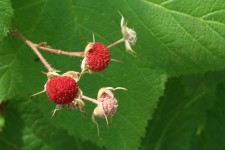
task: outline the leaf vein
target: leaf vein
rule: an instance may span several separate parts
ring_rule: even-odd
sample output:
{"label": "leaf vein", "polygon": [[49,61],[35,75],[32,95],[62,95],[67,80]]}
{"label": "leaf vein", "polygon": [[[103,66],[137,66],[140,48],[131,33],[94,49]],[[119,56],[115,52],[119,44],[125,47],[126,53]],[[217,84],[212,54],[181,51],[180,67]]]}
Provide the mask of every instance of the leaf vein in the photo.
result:
{"label": "leaf vein", "polygon": [[[141,21],[137,15],[131,7],[126,0],[124,0],[128,5],[130,9],[134,15],[136,19],[141,23],[146,30],[147,31],[155,37],[155,40],[156,38],[158,42],[159,41],[165,48],[166,49],[171,53],[176,56],[182,59],[183,60],[184,60],[189,64],[191,64],[196,67],[199,65],[195,64],[195,62],[190,60],[185,59],[185,57],[175,51],[167,46],[160,38],[155,35],[156,34],[152,32],[143,21]],[[154,4],[153,2],[152,4]],[[157,8],[157,5],[156,6]]]}

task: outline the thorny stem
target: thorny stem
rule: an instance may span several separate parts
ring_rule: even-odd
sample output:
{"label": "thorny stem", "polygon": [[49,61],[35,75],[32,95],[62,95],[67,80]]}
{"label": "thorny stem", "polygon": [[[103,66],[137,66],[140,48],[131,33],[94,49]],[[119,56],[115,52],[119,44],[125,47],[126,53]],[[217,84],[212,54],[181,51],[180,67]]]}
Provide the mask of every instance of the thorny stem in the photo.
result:
{"label": "thorny stem", "polygon": [[[85,57],[85,56],[84,52],[70,52],[64,51],[57,49],[53,49],[49,47],[43,46],[45,45],[36,44],[36,48],[37,47],[43,50],[58,54],[62,54],[71,56],[84,57]],[[110,48],[120,43],[125,41],[124,37],[123,39],[122,37],[121,39],[113,43],[106,47],[109,48]]]}
{"label": "thorny stem", "polygon": [[[42,50],[48,51],[53,53],[66,55],[70,56],[83,57],[84,59],[85,55],[84,52],[71,52],[63,51],[59,49],[54,49],[47,46],[45,46],[47,45],[43,42],[39,44],[36,44],[27,39],[26,37],[17,31],[15,30],[12,31],[13,35],[16,35],[22,39],[27,45],[31,47],[31,48],[36,54],[44,65],[48,70],[49,72],[52,71],[56,71],[55,69],[50,66],[50,65],[46,60],[41,54],[38,50],[38,48]],[[123,39],[122,37],[121,39],[113,43],[106,47],[109,48],[110,48],[116,45],[125,41],[124,37]]]}
{"label": "thorny stem", "polygon": [[50,72],[56,71],[55,69],[51,67],[51,66],[41,54],[36,47],[36,44],[35,44],[29,40],[23,35],[15,30],[11,33],[13,33],[13,35],[17,35],[19,37],[33,50],[40,60],[48,70]]}
{"label": "thorny stem", "polygon": [[106,47],[109,48],[110,48],[120,43],[125,41],[124,37],[123,39],[122,37],[121,39],[113,43]]}
{"label": "thorny stem", "polygon": [[[24,40],[25,42],[27,41],[31,42],[33,47],[38,48],[42,50],[48,51],[53,53],[67,55],[72,56],[83,57],[84,59],[84,52],[71,52],[63,51],[59,49],[54,49],[47,46],[46,47],[46,43],[44,42],[42,42],[38,44],[36,44],[30,41],[20,33],[14,30],[13,33],[13,34],[18,36]],[[28,43],[27,44],[32,48]]]}
{"label": "thorny stem", "polygon": [[48,51],[53,53],[67,55],[71,56],[84,57],[84,52],[71,52],[63,51],[59,49],[55,49],[48,47],[38,44],[36,44],[36,47],[42,50]]}
{"label": "thorny stem", "polygon": [[95,99],[82,95],[81,98],[85,100],[89,101],[96,104],[97,105],[98,105],[98,101]]}
{"label": "thorny stem", "polygon": [[[53,53],[67,55],[72,56],[83,57],[84,59],[85,55],[84,52],[71,52],[63,51],[59,49],[55,49],[48,47],[44,45],[39,44],[35,44],[37,48],[38,48],[42,50],[48,51]],[[121,39],[113,43],[106,47],[109,48],[110,48],[120,43],[125,41],[124,37],[123,39],[122,37]]]}

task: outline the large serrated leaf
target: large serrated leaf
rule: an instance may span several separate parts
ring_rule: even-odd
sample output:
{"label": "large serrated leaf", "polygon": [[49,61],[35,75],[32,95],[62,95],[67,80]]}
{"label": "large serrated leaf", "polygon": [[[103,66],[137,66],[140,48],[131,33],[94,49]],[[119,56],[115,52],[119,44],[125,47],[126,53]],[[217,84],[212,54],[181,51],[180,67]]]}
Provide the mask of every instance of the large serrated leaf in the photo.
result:
{"label": "large serrated leaf", "polygon": [[[13,0],[13,4],[15,11],[15,17],[13,20],[13,25],[33,42],[47,42],[52,47],[69,51],[82,51],[85,47],[88,41],[92,41],[92,35],[94,32],[96,41],[100,41],[107,45],[121,38],[120,27],[120,21],[121,17],[117,11],[120,11],[128,21],[128,26],[136,30],[138,38],[138,42],[133,48],[137,54],[137,58],[128,55],[125,51],[124,44],[119,45],[111,49],[113,59],[122,59],[124,63],[111,62],[108,68],[103,72],[90,75],[86,75],[80,80],[79,85],[85,95],[95,98],[99,88],[108,86],[113,87],[121,86],[127,88],[127,92],[117,90],[115,94],[119,102],[119,106],[118,113],[113,119],[108,130],[105,124],[105,120],[100,120],[100,137],[97,137],[97,133],[95,125],[91,121],[91,116],[94,106],[86,102],[88,115],[85,119],[78,111],[73,112],[65,110],[58,112],[52,121],[59,127],[64,128],[71,136],[78,136],[83,140],[89,140],[101,146],[104,146],[110,149],[138,149],[141,143],[141,139],[145,134],[145,130],[148,120],[152,119],[152,114],[156,108],[159,97],[163,95],[164,85],[168,77],[220,69],[224,68],[225,58],[225,39],[225,28],[223,18],[223,11],[214,14],[215,10],[221,9],[225,2],[221,1],[203,0],[199,1],[191,0],[187,2],[184,0],[162,1],[152,0],[147,1],[143,0],[122,0],[106,1],[92,0],[88,1],[78,0],[39,0],[35,1],[29,0]],[[8,38],[3,45],[6,45],[1,54],[11,54],[13,58],[1,56],[0,63],[2,67],[1,74],[5,74],[6,78],[0,82],[2,82],[3,95],[1,99],[11,98],[17,95],[24,97],[36,92],[43,90],[46,80],[46,76],[40,72],[46,70],[30,49],[19,39]],[[70,70],[80,71],[80,67],[81,59],[77,58],[76,59],[42,52],[45,57],[53,67],[63,72]],[[35,107],[39,107],[41,112],[50,117],[49,112],[55,107],[44,95],[37,98],[39,102]],[[24,87],[20,88],[20,83]]]}
{"label": "large serrated leaf", "polygon": [[[91,149],[95,150],[100,149],[92,143],[88,142],[83,142],[79,140],[76,136],[69,136],[65,130],[58,128],[51,122],[51,118],[47,118],[41,113],[35,113],[40,112],[40,108],[34,107],[38,104],[33,101],[27,100],[18,100],[12,105],[8,109],[5,115],[7,119],[7,123],[6,127],[0,137],[0,145],[4,150],[11,149],[16,149],[33,150],[37,149],[42,150],[61,150],[65,148],[69,150],[78,149]],[[17,114],[21,117],[16,117]]]}
{"label": "large serrated leaf", "polygon": [[22,66],[20,63],[19,56],[18,58],[19,51],[18,47],[17,49],[15,42],[14,44],[10,44],[6,42],[6,40],[5,39],[3,44],[2,42],[0,45],[0,89],[1,87],[0,94],[0,103],[3,101],[5,101],[11,98],[16,98],[14,97],[18,96],[21,91],[19,89],[23,83],[22,82],[22,75],[23,77],[21,70],[22,70]]}
{"label": "large serrated leaf", "polygon": [[224,79],[225,72],[208,73],[207,74],[185,77],[177,79],[173,79],[169,80],[164,97],[160,101],[157,111],[155,112],[154,119],[150,121],[147,135],[143,141],[142,148],[144,150],[165,150],[163,149],[172,150],[176,149],[179,150],[188,150],[215,149],[222,150],[224,147],[222,140],[218,140],[224,137],[224,133],[225,129],[222,123],[225,119],[220,118],[224,110],[223,105],[224,101],[223,96],[224,85],[225,77]]}

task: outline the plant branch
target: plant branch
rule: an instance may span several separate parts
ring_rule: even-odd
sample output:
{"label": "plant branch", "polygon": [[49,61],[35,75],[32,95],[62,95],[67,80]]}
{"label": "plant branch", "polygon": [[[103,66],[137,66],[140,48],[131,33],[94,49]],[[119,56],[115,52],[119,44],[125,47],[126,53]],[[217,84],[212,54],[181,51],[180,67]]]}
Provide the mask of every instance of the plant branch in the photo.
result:
{"label": "plant branch", "polygon": [[36,47],[36,44],[35,44],[29,40],[23,35],[17,31],[15,29],[12,33],[14,34],[12,35],[15,35],[19,37],[33,50],[40,60],[48,70],[49,72],[58,71],[53,68],[51,66],[41,54]]}
{"label": "plant branch", "polygon": [[83,95],[80,97],[85,100],[89,101],[97,105],[99,104],[97,100]]}
{"label": "plant branch", "polygon": [[84,57],[84,52],[71,52],[63,51],[59,49],[54,49],[41,44],[35,44],[37,48],[41,49],[42,50],[48,51],[53,53],[67,55],[71,56]]}
{"label": "plant branch", "polygon": [[121,39],[113,43],[106,47],[109,48],[110,48],[120,43],[125,41],[124,37],[123,39],[122,37]]}

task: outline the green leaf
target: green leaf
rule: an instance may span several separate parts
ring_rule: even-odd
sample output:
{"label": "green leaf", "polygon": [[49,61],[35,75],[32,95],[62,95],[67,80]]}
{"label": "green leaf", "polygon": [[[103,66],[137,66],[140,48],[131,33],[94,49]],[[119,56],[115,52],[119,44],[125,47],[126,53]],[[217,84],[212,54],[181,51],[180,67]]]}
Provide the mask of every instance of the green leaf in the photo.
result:
{"label": "green leaf", "polygon": [[4,115],[4,112],[7,106],[7,103],[1,103],[0,106],[0,134],[3,130],[4,125],[5,127],[5,119],[3,115]]}
{"label": "green leaf", "polygon": [[1,0],[0,3],[0,41],[8,34],[9,30],[10,19],[11,19],[13,14],[13,10],[11,5],[11,1],[9,0]]}
{"label": "green leaf", "polygon": [[[147,135],[143,141],[142,149],[165,150],[163,149],[172,150],[176,149],[181,150],[187,150],[191,149],[195,150],[208,149],[216,149],[220,150],[224,149],[224,145],[222,141],[224,138],[225,129],[223,125],[224,120],[225,119],[221,118],[224,111],[223,105],[224,100],[221,96],[225,88],[220,88],[222,84],[224,86],[225,76],[224,78],[225,72],[221,72],[209,73],[205,74],[196,76],[192,76],[174,79],[169,80],[164,97],[160,101],[158,108],[154,115],[154,119],[150,121]],[[222,93],[218,93],[218,91]]]}
{"label": "green leaf", "polygon": [[[54,120],[57,125],[67,130],[70,135],[77,136],[84,140],[89,140],[101,146],[105,146],[112,149],[138,149],[141,140],[140,137],[144,135],[147,122],[156,107],[158,97],[162,95],[166,78],[165,74],[158,71],[145,68],[139,60],[128,55],[126,55],[124,45],[119,46],[123,51],[118,49],[112,50],[112,57],[118,59],[123,59],[125,62],[121,64],[111,62],[109,68],[102,73],[90,75],[85,75],[84,79],[81,80],[79,84],[85,95],[95,98],[99,88],[107,86],[114,87],[120,86],[128,88],[128,92],[118,90],[115,94],[119,102],[119,110],[108,130],[104,120],[100,120],[100,137],[97,137],[97,132],[95,124],[91,120],[91,114],[94,108],[86,103],[88,115],[84,121],[82,116],[79,112],[63,111],[57,113]],[[56,48],[68,50],[83,50],[86,45],[86,41],[92,41],[92,32],[94,32],[97,40],[102,41],[108,44],[113,41],[122,37],[120,30],[120,16],[115,10],[115,17],[111,16],[112,20],[117,19],[116,27],[110,26],[110,18],[101,15],[96,18],[103,21],[100,25],[94,22],[90,22],[90,19],[82,21],[84,17],[91,17],[90,15],[84,13],[85,16],[80,15],[76,15],[75,11],[69,2],[62,2],[59,8],[57,1],[41,1],[36,3],[28,2],[22,6],[15,0],[14,5],[17,12],[13,21],[14,26],[23,33],[34,41],[48,41],[48,44]],[[23,87],[20,94],[27,96],[42,90],[46,81],[46,76],[39,71],[45,69],[39,61],[35,61],[35,56],[29,47],[25,47],[23,43],[20,39],[16,39],[8,38],[9,46],[12,40],[19,43],[15,51],[18,51],[16,57],[21,60],[19,64],[22,66],[20,71],[23,72]],[[43,52],[43,53],[52,65],[63,72],[74,69],[80,71],[80,58],[72,59],[62,56],[56,56]],[[55,108],[46,96],[39,99],[42,111],[50,118],[49,112]],[[112,28],[115,28],[116,39],[111,35],[108,39],[104,38]],[[143,87],[143,93],[136,91],[137,87]],[[103,30],[102,25],[108,23],[108,28]],[[75,17],[79,17],[80,25],[76,23]],[[91,23],[93,27],[93,29],[82,25],[87,23],[88,27]],[[148,102],[142,97],[149,97]],[[143,106],[139,105],[142,103],[146,104]],[[21,23],[26,21],[26,25]],[[141,78],[141,83],[137,78]],[[90,85],[90,81],[95,83]],[[139,99],[143,99],[140,104]],[[116,140],[111,137],[116,136]],[[81,34],[80,38],[76,36]],[[56,15],[58,19],[54,19]],[[97,24],[93,26],[93,23]],[[127,137],[133,137],[132,139]]]}
{"label": "green leaf", "polygon": [[3,116],[1,114],[0,116],[0,131],[1,133],[2,129],[5,125],[5,120]]}
{"label": "green leaf", "polygon": [[[142,5],[142,10],[146,7],[145,11],[134,11],[141,25],[141,27],[146,29],[141,32],[148,32],[142,34],[145,35],[145,40],[141,40],[139,44],[145,45],[150,42],[149,51],[144,51],[148,59],[153,61],[152,65],[149,63],[152,67],[160,68],[166,71],[170,75],[175,76],[183,74],[187,74],[201,72],[223,68],[224,64],[224,33],[224,24],[216,20],[202,18],[204,14],[213,13],[218,5],[223,5],[225,1],[217,1],[213,6],[210,4],[216,2],[211,0],[210,1],[206,0],[197,1],[193,0],[187,1],[184,0],[180,1],[177,0],[173,1],[167,1],[160,4],[156,4],[153,2],[146,2]],[[135,4],[130,3],[130,8],[135,10]],[[223,18],[223,15],[216,15],[217,18]],[[204,7],[205,9],[200,9]]]}
{"label": "green leaf", "polygon": [[[21,149],[28,150],[32,149],[49,150],[61,150],[65,148],[69,150],[76,149],[91,149],[96,150],[100,148],[89,142],[83,142],[76,137],[69,136],[65,130],[58,128],[51,122],[51,118],[47,118],[41,113],[35,113],[40,112],[40,108],[34,107],[38,104],[33,101],[27,100],[23,100],[17,100],[14,106],[10,106],[6,114],[7,120],[7,124],[2,135],[0,135],[0,146],[5,149]],[[15,114],[17,114],[21,117],[15,117]],[[16,107],[18,111],[14,111]],[[17,123],[15,127],[15,122]]]}
{"label": "green leaf", "polygon": [[[14,98],[19,95],[22,91],[19,90],[22,84],[22,77],[23,75],[21,69],[22,71],[22,67],[20,63],[20,59],[18,56],[19,51],[16,44],[10,44],[6,42],[6,38],[4,41],[5,42],[0,44],[0,90],[0,103],[7,100],[11,98]],[[10,41],[13,42],[13,41],[14,40]]]}
{"label": "green leaf", "polygon": [[15,108],[9,107],[7,105],[6,109],[7,108],[5,112],[4,111],[4,116],[6,119],[5,126],[0,134],[0,147],[5,150],[12,150],[12,149],[16,150],[21,149],[23,144],[22,137],[22,132],[25,125],[24,126],[24,121],[19,117],[18,112]]}
{"label": "green leaf", "polygon": [[225,145],[223,141],[223,140],[225,137],[225,130],[224,125],[225,121],[224,117],[225,111],[224,107],[225,103],[224,99],[225,97],[224,93],[225,87],[225,82],[222,83],[217,86],[217,91],[216,95],[217,97],[213,106],[207,113],[207,117],[205,129],[203,131],[202,135],[204,135],[202,139],[201,137],[201,144],[208,148],[209,150],[213,150],[216,149],[221,150],[225,149]]}
{"label": "green leaf", "polygon": [[[95,107],[86,101],[86,109],[88,114],[85,119],[79,111],[74,111],[63,110],[58,112],[52,121],[59,127],[65,129],[69,135],[78,136],[83,140],[88,140],[100,146],[104,146],[110,149],[118,149],[122,150],[129,149],[139,149],[141,142],[141,137],[145,136],[147,124],[156,108],[159,97],[163,95],[164,85],[168,77],[219,70],[223,69],[225,61],[225,41],[224,10],[223,12],[224,1],[203,0],[199,1],[192,0],[188,1],[182,0],[165,1],[125,0],[103,1],[95,0],[91,0],[87,2],[82,0],[67,0],[63,1],[57,0],[39,0],[35,1],[29,0],[12,0],[15,12],[15,16],[12,24],[30,40],[37,43],[42,42],[47,42],[51,47],[68,51],[83,51],[88,41],[92,41],[92,35],[94,32],[96,41],[102,41],[106,46],[121,38],[120,27],[120,21],[121,17],[117,11],[120,11],[128,21],[128,27],[134,28],[137,33],[138,39],[137,43],[133,48],[137,54],[137,58],[128,55],[125,51],[124,43],[111,48],[112,58],[123,60],[123,63],[111,62],[108,68],[101,73],[86,75],[79,81],[79,85],[85,95],[95,98],[99,88],[108,86],[113,87],[121,86],[127,88],[129,91],[116,91],[115,94],[119,102],[119,108],[108,129],[104,119],[97,119],[100,123],[100,137],[97,137],[96,127],[91,121],[91,113]],[[8,37],[1,46],[0,73],[1,96],[1,100],[18,96],[22,97],[26,97],[43,89],[46,81],[46,76],[40,71],[46,71],[41,62],[37,60],[31,49],[23,43],[22,39],[16,38]],[[45,52],[41,52],[53,67],[59,70],[63,73],[69,70],[80,71],[80,67],[81,59],[62,56],[58,56]],[[50,116],[49,112],[55,107],[45,95],[37,97],[38,104],[33,107],[38,107],[38,112],[43,113],[46,118]],[[186,109],[182,110],[185,104],[185,102],[176,107],[186,116],[193,116],[189,113],[193,109],[195,113],[196,108],[199,104],[195,107],[191,105]],[[192,123],[188,129],[180,128],[178,135],[185,129],[190,136],[193,128]],[[187,146],[190,140],[179,139],[176,137],[177,140],[184,142],[184,146]],[[205,116],[205,109],[209,107],[203,107],[199,117]],[[161,148],[161,143],[163,143],[163,137],[162,139],[155,148]],[[32,119],[37,118],[35,112],[31,112]],[[215,88],[212,88],[213,92],[208,95],[214,96]],[[178,114],[178,119],[186,120]],[[194,123],[199,125],[195,118],[193,118]],[[25,134],[29,135],[30,133],[27,129]],[[21,111],[20,115],[23,116],[25,112]],[[46,140],[49,144],[53,141]],[[180,92],[184,94],[189,91]],[[166,135],[170,133],[164,131]],[[45,143],[38,142],[40,145]],[[168,109],[164,108],[162,112]]]}
{"label": "green leaf", "polygon": [[[13,13],[13,11],[10,0],[1,0],[0,3],[0,60],[1,58],[0,65],[0,104],[5,99],[15,96],[15,94],[12,95],[14,96],[8,96],[14,93],[10,91],[12,90],[11,85],[13,84],[12,80],[17,80],[15,79],[11,79],[12,75],[8,72],[14,72],[15,68],[14,67],[10,69],[8,68],[12,66],[10,65],[15,63],[14,62],[13,60],[11,53],[11,50],[6,49],[3,42],[5,42],[1,40],[8,34],[9,30],[10,21],[12,17]],[[20,75],[21,77],[21,74]]]}

